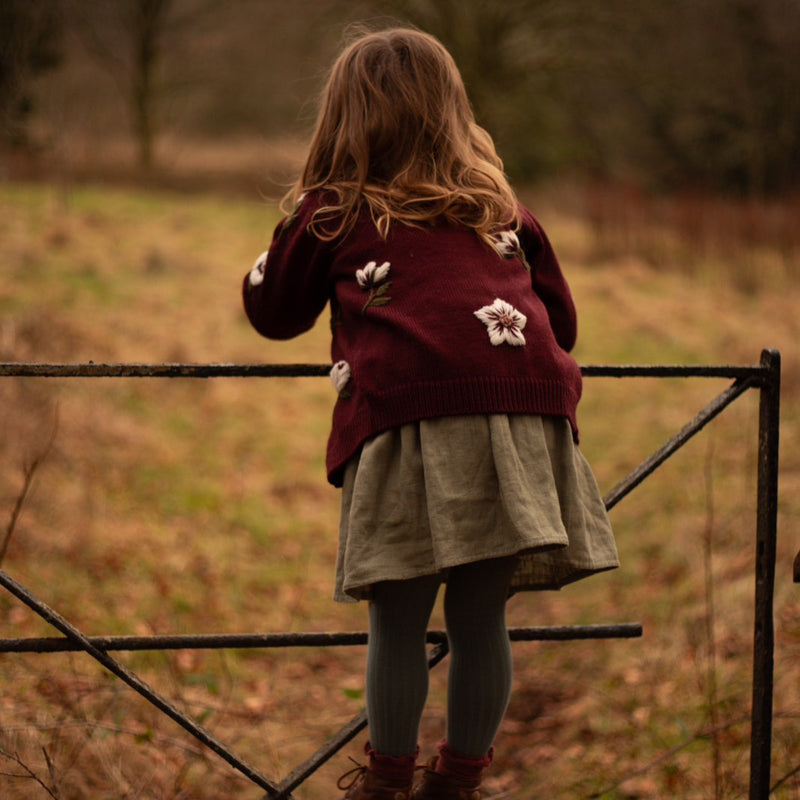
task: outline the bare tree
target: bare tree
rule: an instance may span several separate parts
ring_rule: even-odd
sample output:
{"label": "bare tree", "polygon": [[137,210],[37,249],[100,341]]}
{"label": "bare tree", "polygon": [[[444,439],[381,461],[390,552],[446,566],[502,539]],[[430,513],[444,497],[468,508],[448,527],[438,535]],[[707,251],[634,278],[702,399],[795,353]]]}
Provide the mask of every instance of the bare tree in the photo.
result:
{"label": "bare tree", "polygon": [[157,72],[162,51],[162,41],[170,10],[175,0],[123,0],[113,3],[96,3],[89,0],[66,0],[66,7],[71,20],[81,40],[98,63],[112,75],[129,108],[132,128],[137,145],[139,167],[149,172],[154,163],[154,143],[157,127],[156,105],[158,93]]}
{"label": "bare tree", "polygon": [[71,22],[87,50],[101,67],[110,73],[129,110],[131,128],[136,141],[139,167],[148,171],[156,164],[155,145],[161,123],[161,101],[167,89],[163,73],[168,54],[173,64],[180,61],[181,46],[188,46],[201,23],[208,20],[213,12],[223,7],[221,0],[119,0],[113,3],[97,3],[92,0],[63,0]]}
{"label": "bare tree", "polygon": [[26,119],[32,109],[33,103],[30,90],[31,81],[38,73],[56,66],[60,59],[60,21],[55,4],[40,0],[4,0],[0,5],[0,140],[13,144],[24,144],[27,138]]}
{"label": "bare tree", "polygon": [[133,65],[131,87],[131,95],[134,127],[139,150],[139,163],[142,168],[149,170],[153,163],[154,120],[154,78],[159,56],[159,46],[165,20],[172,0],[136,0],[131,10],[132,16],[131,32],[133,49]]}

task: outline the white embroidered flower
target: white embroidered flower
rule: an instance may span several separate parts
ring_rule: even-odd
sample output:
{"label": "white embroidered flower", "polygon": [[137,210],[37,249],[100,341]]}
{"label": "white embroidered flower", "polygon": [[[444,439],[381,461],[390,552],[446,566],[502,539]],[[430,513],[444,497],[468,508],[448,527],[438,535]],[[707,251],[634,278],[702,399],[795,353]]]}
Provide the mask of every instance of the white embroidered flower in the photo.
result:
{"label": "white embroidered flower", "polygon": [[525,339],[521,331],[525,327],[527,320],[526,316],[517,310],[513,306],[497,297],[492,304],[483,307],[473,314],[487,326],[491,344],[496,346],[505,343],[516,346],[525,345]]}
{"label": "white embroidered flower", "polygon": [[388,275],[390,267],[390,262],[385,262],[378,268],[376,261],[370,261],[364,268],[356,271],[356,278],[359,285],[362,289],[369,289],[376,286],[384,281]]}
{"label": "white embroidered flower", "polygon": [[248,280],[251,287],[259,285],[263,282],[268,250],[260,254],[257,258],[249,274]]}
{"label": "white embroidered flower", "polygon": [[499,254],[506,258],[510,258],[518,254],[521,249],[519,239],[514,231],[506,230],[498,233],[494,239],[495,247]]}
{"label": "white embroidered flower", "polygon": [[342,394],[351,376],[351,370],[348,362],[342,360],[334,364],[329,374],[334,387],[338,394]]}

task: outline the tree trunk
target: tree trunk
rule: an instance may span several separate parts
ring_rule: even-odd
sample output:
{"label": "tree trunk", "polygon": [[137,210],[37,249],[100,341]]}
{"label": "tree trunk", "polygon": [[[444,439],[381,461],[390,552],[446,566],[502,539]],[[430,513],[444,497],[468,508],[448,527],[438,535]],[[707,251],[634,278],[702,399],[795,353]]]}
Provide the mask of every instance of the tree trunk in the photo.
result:
{"label": "tree trunk", "polygon": [[134,10],[133,28],[134,44],[134,67],[132,91],[134,124],[137,141],[139,164],[143,170],[150,171],[154,165],[155,111],[155,99],[154,80],[159,54],[159,40],[163,23],[172,0],[137,0]]}

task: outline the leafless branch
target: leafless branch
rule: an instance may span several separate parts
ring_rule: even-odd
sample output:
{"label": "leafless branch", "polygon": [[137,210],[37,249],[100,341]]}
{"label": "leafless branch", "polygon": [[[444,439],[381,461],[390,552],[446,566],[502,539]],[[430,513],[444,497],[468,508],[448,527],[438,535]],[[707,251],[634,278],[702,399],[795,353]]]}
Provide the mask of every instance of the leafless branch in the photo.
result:
{"label": "leafless branch", "polygon": [[53,789],[53,796],[61,800],[62,795],[59,788],[59,784],[54,765],[46,748],[42,746],[42,751],[47,765]]}
{"label": "leafless branch", "polygon": [[[711,727],[712,732],[719,726],[719,711],[717,694],[717,680],[715,591],[712,558],[712,552],[715,521],[715,503],[713,474],[714,439],[713,430],[708,440],[704,469],[704,480],[706,492],[706,521],[703,536],[703,544],[705,591],[705,619],[707,646],[707,690]],[[711,753],[715,800],[722,800],[722,775],[720,742],[717,733],[711,733]]]}
{"label": "leafless branch", "polygon": [[5,757],[19,766],[27,774],[23,775],[11,775],[11,777],[26,778],[32,779],[42,787],[53,800],[60,800],[59,795],[54,793],[36,774],[28,765],[24,763],[17,753],[9,753],[0,746],[0,756]]}
{"label": "leafless branch", "polygon": [[791,770],[774,783],[770,789],[771,794],[775,791],[790,779],[796,775],[800,774],[800,764],[799,764]]}
{"label": "leafless branch", "polygon": [[31,487],[36,471],[49,454],[55,442],[58,428],[58,413],[56,409],[52,432],[44,449],[23,469],[24,475],[23,484],[14,504],[8,524],[0,548],[0,567],[5,557],[18,520],[26,498]]}

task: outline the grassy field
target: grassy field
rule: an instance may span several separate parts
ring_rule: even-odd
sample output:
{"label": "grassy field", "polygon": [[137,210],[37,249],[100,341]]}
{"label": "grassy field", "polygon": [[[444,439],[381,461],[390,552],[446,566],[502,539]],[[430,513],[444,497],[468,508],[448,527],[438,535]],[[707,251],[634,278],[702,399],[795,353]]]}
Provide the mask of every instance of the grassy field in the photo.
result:
{"label": "grassy field", "polygon": [[[8,540],[3,568],[88,634],[123,634],[364,630],[366,609],[330,601],[339,497],[325,482],[323,459],[334,389],[323,379],[5,379],[0,379],[0,535]],[[490,796],[526,798],[741,798],[747,795],[758,395],[741,398],[612,512],[623,568],[556,593],[520,595],[509,603],[510,625],[642,621],[643,640],[515,644],[515,690],[486,787]],[[528,196],[561,256],[579,307],[581,333],[576,355],[580,363],[757,363],[763,346],[781,349],[784,366],[775,675],[774,798],[800,798],[800,586],[792,584],[791,565],[800,543],[800,458],[795,450],[800,422],[800,245],[790,223],[797,207],[738,207],[695,200],[667,205],[622,195],[569,192]],[[268,243],[277,212],[272,204],[257,200],[110,188],[0,185],[0,361],[328,362],[327,320],[292,343],[267,342],[250,329],[241,310],[238,286],[253,259]],[[262,793],[83,655],[0,655],[0,797],[111,800],[258,798]],[[361,709],[363,648],[123,654],[122,660],[269,776],[279,779]],[[727,385],[727,380],[587,379],[581,414],[583,448],[606,492]],[[9,595],[0,592],[0,637],[52,635],[52,629]],[[331,798],[335,779],[360,755],[361,736],[296,792],[301,800]],[[425,756],[443,732],[444,668],[435,669],[422,731]],[[29,466],[43,455],[19,517],[11,528],[12,512]]]}

